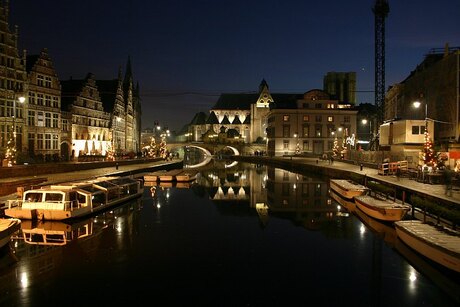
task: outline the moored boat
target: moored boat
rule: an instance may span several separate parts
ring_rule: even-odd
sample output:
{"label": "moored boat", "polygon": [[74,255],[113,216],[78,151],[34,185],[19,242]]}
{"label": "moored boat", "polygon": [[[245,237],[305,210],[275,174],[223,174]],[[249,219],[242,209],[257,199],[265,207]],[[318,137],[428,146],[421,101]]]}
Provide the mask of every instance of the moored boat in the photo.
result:
{"label": "moored boat", "polygon": [[162,182],[166,182],[175,181],[176,179],[176,175],[182,172],[182,169],[175,169],[173,170],[167,171],[167,172],[163,174],[159,174],[159,181]]}
{"label": "moored boat", "polygon": [[351,180],[343,179],[330,179],[330,186],[332,190],[333,190],[343,197],[349,200],[351,200],[356,196],[358,196],[366,194],[369,190],[368,188]]}
{"label": "moored boat", "polygon": [[0,221],[0,248],[1,248],[9,243],[13,234],[20,229],[21,222],[19,219],[13,218],[1,218]]}
{"label": "moored boat", "polygon": [[409,210],[410,212],[411,206],[404,204],[398,200],[393,200],[381,197],[368,195],[363,195],[354,197],[356,207],[365,213],[369,216],[376,219],[389,222],[393,222],[402,220]]}
{"label": "moored boat", "polygon": [[460,233],[449,229],[428,224],[418,220],[409,220],[403,221],[395,222],[395,227],[398,238],[410,247],[419,253],[437,263],[447,268],[460,273]]}
{"label": "moored boat", "polygon": [[143,180],[126,177],[101,177],[92,180],[64,183],[56,185],[45,186],[38,189],[32,189],[24,192],[22,199],[8,200],[8,206],[5,210],[5,215],[11,217],[22,219],[57,220],[64,220],[78,218],[98,212],[127,201],[141,196],[143,192]]}
{"label": "moored boat", "polygon": [[349,212],[352,213],[356,210],[356,206],[354,200],[350,200],[343,197],[333,190],[330,191],[330,196],[338,203],[343,207]]}
{"label": "moored boat", "polygon": [[185,170],[180,173],[176,175],[176,181],[179,182],[187,182],[194,181],[197,177],[198,172],[197,171],[189,170]]}
{"label": "moored boat", "polygon": [[147,182],[155,182],[159,181],[159,176],[164,174],[168,171],[164,170],[160,170],[162,171],[158,171],[154,172],[144,175],[144,181]]}

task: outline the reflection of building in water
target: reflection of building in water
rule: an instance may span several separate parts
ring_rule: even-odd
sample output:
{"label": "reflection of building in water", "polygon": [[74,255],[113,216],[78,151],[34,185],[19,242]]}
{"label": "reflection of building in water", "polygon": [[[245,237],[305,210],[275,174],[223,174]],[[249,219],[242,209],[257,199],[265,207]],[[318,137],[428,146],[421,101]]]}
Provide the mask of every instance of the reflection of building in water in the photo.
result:
{"label": "reflection of building in water", "polygon": [[277,214],[290,213],[294,214],[294,220],[301,222],[306,228],[317,228],[318,222],[328,220],[335,217],[337,211],[337,207],[333,206],[329,200],[328,185],[324,180],[293,173],[288,171],[271,167],[268,167],[267,172],[268,176],[267,185],[267,201],[270,214]]}

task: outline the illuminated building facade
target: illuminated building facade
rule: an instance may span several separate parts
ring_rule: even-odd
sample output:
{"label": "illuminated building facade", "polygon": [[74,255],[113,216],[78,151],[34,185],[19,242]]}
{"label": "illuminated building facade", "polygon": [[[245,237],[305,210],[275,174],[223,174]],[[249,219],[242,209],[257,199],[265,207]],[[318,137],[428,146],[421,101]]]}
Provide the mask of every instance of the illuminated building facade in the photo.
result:
{"label": "illuminated building facade", "polygon": [[39,55],[28,55],[26,64],[28,87],[27,99],[28,103],[27,116],[27,150],[30,156],[37,158],[38,161],[56,161],[60,159],[61,154],[68,156],[70,145],[68,142],[61,142],[62,119],[61,118],[61,89],[60,82],[47,49],[43,49]]}
{"label": "illuminated building facade", "polygon": [[28,145],[25,141],[26,131],[26,122],[25,118],[27,106],[27,99],[23,102],[19,102],[19,97],[25,97],[27,92],[27,76],[25,66],[26,54],[20,55],[17,47],[19,32],[17,26],[12,32],[8,23],[9,15],[9,3],[7,0],[0,8],[0,41],[1,45],[0,52],[0,154],[3,159],[8,148],[15,145],[17,151],[21,151]]}
{"label": "illuminated building facade", "polygon": [[345,145],[351,149],[355,149],[356,127],[356,118],[358,111],[349,104],[340,103],[336,100],[331,100],[328,94],[324,91],[316,89],[307,92],[302,96],[294,97],[277,102],[276,98],[274,103],[267,116],[267,153],[271,156],[275,156],[301,154],[309,154],[320,155],[326,152],[332,152],[335,141]]}

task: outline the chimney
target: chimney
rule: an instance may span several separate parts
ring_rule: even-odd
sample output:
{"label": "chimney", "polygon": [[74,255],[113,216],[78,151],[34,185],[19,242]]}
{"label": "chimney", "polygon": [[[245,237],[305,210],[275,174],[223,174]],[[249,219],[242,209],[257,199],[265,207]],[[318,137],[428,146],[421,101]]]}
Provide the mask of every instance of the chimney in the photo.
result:
{"label": "chimney", "polygon": [[447,43],[445,44],[444,57],[447,57],[449,54],[449,44]]}

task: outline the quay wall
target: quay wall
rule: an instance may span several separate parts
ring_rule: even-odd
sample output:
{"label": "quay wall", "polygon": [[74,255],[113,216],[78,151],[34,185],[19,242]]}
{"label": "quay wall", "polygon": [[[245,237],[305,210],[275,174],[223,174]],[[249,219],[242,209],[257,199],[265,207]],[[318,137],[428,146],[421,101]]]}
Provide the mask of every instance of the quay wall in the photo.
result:
{"label": "quay wall", "polygon": [[256,164],[262,164],[271,166],[302,174],[303,173],[312,173],[330,178],[345,179],[349,179],[351,173],[355,177],[360,177],[364,180],[373,180],[393,189],[397,198],[404,200],[410,199],[410,196],[415,195],[427,200],[434,202],[440,205],[444,205],[450,208],[459,206],[458,201],[439,197],[414,186],[401,184],[396,181],[391,181],[386,178],[387,176],[378,175],[375,171],[371,174],[361,173],[358,166],[356,166],[356,172],[347,167],[341,168],[331,167],[327,167],[327,162],[319,160],[317,164],[313,162],[303,162],[301,159],[292,158],[294,159],[259,156],[232,156],[230,159],[237,161],[246,162]]}
{"label": "quay wall", "polygon": [[162,160],[162,158],[152,158],[150,159],[135,159],[125,160],[109,161],[87,162],[70,162],[52,163],[24,165],[16,165],[12,167],[0,167],[0,178],[9,178],[33,176],[38,176],[48,174],[62,173],[76,171],[87,170],[96,168],[113,167],[125,165],[130,165],[142,163],[150,163]]}

